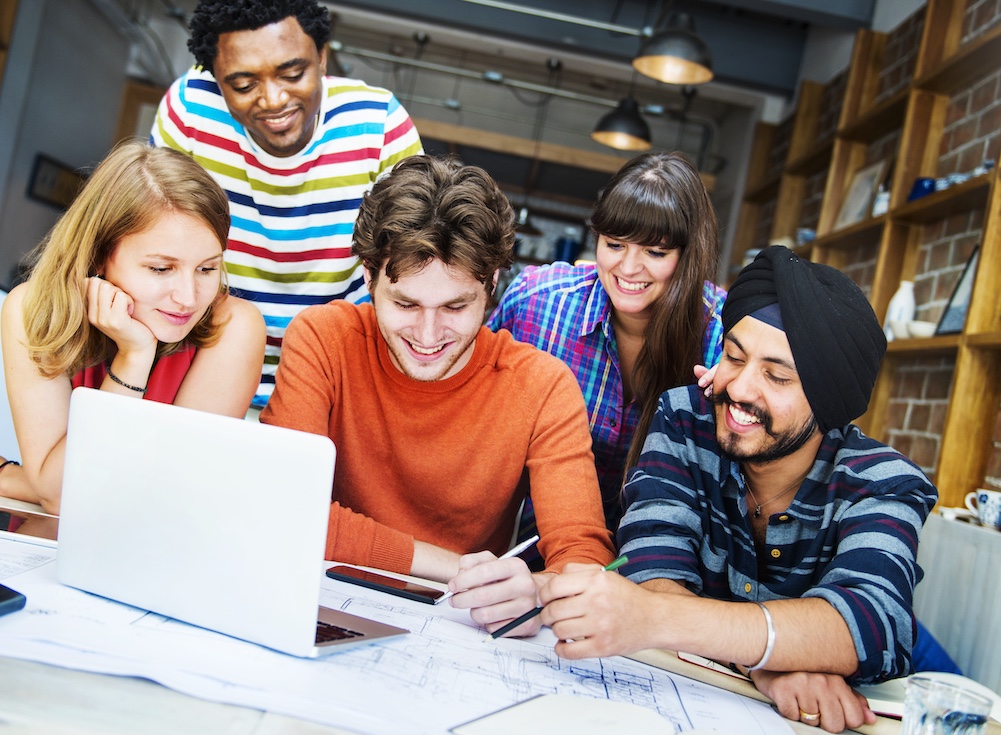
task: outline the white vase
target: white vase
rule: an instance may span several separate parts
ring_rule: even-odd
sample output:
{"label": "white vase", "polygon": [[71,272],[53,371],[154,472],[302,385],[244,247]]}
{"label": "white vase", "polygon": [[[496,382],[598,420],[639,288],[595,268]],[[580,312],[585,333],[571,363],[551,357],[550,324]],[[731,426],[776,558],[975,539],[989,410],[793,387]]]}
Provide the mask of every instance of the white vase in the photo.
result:
{"label": "white vase", "polygon": [[914,293],[914,282],[905,280],[901,282],[899,287],[889,302],[884,323],[884,330],[888,341],[892,341],[894,337],[894,331],[892,327],[895,322],[898,326],[897,332],[903,330],[906,334],[906,324],[914,319],[916,308]]}

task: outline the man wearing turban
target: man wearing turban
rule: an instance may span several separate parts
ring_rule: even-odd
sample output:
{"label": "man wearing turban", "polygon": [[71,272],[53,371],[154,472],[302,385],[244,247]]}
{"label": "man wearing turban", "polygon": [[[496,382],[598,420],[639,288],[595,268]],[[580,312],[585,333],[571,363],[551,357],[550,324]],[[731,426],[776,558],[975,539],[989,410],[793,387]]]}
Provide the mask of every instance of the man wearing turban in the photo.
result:
{"label": "man wearing turban", "polygon": [[803,260],[781,246],[764,249],[736,278],[723,308],[724,350],[708,399],[696,385],[664,392],[637,466],[629,472],[623,491],[627,511],[618,529],[618,542],[629,561],[616,576],[588,567],[573,567],[542,589],[543,619],[561,640],[556,652],[569,658],[626,654],[650,647],[686,651],[727,663],[750,676],[786,717],[836,732],[875,720],[874,715],[849,685],[909,675],[915,623],[912,610],[913,588],[922,576],[916,561],[918,535],[938,493],[919,468],[896,451],[868,437],[850,422],[865,412],[887,343],[879,323],[861,289],[837,269]]}

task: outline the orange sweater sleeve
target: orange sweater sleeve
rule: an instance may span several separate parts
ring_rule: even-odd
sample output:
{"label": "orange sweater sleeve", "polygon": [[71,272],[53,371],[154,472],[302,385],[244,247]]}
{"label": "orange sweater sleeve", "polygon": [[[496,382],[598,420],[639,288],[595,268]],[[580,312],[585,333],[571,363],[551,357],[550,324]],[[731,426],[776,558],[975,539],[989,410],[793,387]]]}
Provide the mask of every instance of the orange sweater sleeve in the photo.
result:
{"label": "orange sweater sleeve", "polygon": [[591,446],[591,439],[583,397],[575,378],[565,364],[559,363],[547,394],[541,398],[526,462],[540,539],[538,546],[548,571],[560,572],[568,562],[607,564],[613,559],[615,552],[611,534],[606,528]]}

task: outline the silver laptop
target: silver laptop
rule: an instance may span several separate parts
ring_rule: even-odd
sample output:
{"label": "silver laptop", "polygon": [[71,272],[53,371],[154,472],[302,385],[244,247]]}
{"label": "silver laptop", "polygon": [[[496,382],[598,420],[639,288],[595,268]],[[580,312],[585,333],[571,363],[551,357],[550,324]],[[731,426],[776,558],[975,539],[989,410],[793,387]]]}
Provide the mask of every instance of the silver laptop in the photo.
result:
{"label": "silver laptop", "polygon": [[57,574],[64,584],[297,656],[313,657],[388,636],[406,634],[406,630],[318,606],[335,459],[334,445],[325,437],[79,387],[72,392],[59,526]]}

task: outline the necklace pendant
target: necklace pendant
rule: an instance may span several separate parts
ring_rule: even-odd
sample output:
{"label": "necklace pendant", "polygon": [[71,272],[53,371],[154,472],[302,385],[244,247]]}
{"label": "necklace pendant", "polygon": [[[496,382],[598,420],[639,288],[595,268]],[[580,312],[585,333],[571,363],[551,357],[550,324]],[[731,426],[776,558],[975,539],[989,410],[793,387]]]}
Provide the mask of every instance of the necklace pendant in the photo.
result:
{"label": "necklace pendant", "polygon": [[761,514],[761,505],[757,505],[755,509],[753,514],[755,518],[760,518]]}

